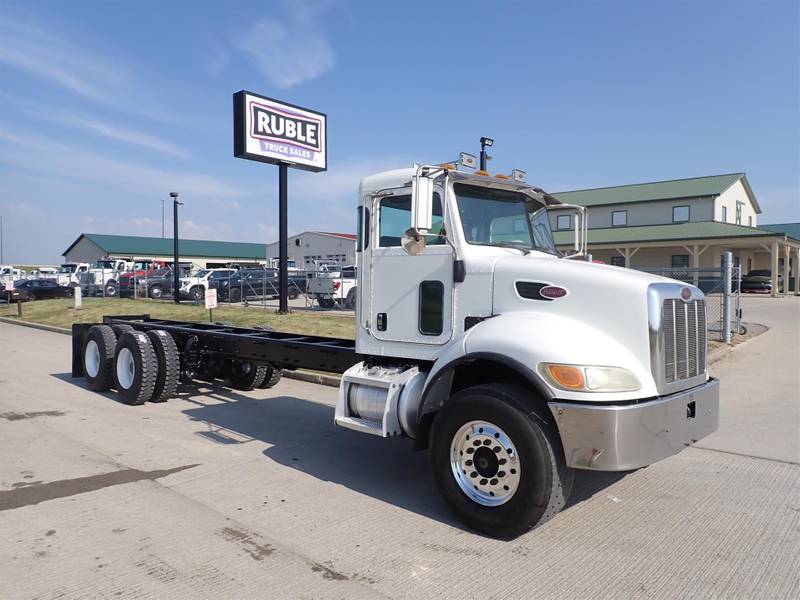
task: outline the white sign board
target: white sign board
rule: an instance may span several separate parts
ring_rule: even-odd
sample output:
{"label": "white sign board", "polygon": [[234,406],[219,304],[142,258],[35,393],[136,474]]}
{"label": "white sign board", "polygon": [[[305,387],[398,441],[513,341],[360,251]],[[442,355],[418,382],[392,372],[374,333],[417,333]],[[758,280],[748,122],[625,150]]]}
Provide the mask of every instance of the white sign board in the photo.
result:
{"label": "white sign board", "polygon": [[217,290],[213,288],[211,289],[205,289],[205,305],[206,309],[213,309],[217,308]]}
{"label": "white sign board", "polygon": [[325,114],[244,91],[234,93],[234,157],[276,164],[285,163],[293,167],[316,172],[327,170],[327,154],[326,150],[327,136]]}
{"label": "white sign board", "polygon": [[9,292],[13,292],[14,288],[13,281],[9,280],[5,280],[5,291]]}

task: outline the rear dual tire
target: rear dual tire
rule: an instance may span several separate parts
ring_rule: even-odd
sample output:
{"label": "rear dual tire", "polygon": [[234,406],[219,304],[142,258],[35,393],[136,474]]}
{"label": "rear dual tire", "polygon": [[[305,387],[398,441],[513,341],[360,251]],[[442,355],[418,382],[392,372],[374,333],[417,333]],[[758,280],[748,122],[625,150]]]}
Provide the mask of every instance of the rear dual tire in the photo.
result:
{"label": "rear dual tire", "polygon": [[148,400],[155,402],[163,402],[176,393],[180,371],[179,353],[171,334],[162,330],[156,330],[145,333],[137,331],[129,324],[116,324],[112,326],[98,325],[90,328],[84,344],[83,359],[84,372],[89,389],[101,392],[116,388],[121,398],[125,403],[134,405],[141,404]]}

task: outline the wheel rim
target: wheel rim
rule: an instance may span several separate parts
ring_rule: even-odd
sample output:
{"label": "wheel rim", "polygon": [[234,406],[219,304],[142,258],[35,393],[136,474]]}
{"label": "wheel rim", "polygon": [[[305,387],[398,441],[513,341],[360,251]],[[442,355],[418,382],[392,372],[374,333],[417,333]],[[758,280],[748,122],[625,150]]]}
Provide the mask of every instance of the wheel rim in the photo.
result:
{"label": "wheel rim", "polygon": [[151,291],[151,297],[156,298],[160,298],[161,296],[161,289],[159,288],[153,288]]}
{"label": "wheel rim", "polygon": [[241,378],[247,377],[251,372],[253,367],[251,363],[247,362],[237,361],[233,361],[233,363],[231,366],[231,372],[234,377]]}
{"label": "wheel rim", "polygon": [[106,289],[106,295],[109,296],[114,296],[116,293],[116,287],[111,285],[108,285]]}
{"label": "wheel rim", "polygon": [[127,348],[122,348],[117,356],[116,369],[117,378],[120,385],[123,389],[128,389],[132,386],[135,375],[135,362],[132,352]]}
{"label": "wheel rim", "polygon": [[450,449],[450,462],[453,475],[459,487],[470,499],[484,506],[498,506],[510,500],[519,486],[521,466],[517,451],[512,441],[504,431],[492,423],[481,421],[470,421],[462,426],[452,438]]}
{"label": "wheel rim", "polygon": [[93,378],[98,375],[100,368],[100,354],[98,344],[93,340],[89,340],[85,348],[84,365],[87,375]]}

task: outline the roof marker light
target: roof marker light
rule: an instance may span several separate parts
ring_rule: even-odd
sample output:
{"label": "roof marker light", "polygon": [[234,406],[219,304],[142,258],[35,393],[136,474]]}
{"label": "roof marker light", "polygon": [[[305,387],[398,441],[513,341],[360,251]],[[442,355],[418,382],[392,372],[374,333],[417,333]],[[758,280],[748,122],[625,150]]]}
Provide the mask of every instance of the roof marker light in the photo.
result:
{"label": "roof marker light", "polygon": [[473,155],[469,154],[465,152],[460,152],[459,163],[465,167],[475,169],[477,166],[477,158]]}
{"label": "roof marker light", "polygon": [[514,181],[521,182],[525,182],[527,174],[526,172],[518,169],[513,169],[511,176]]}

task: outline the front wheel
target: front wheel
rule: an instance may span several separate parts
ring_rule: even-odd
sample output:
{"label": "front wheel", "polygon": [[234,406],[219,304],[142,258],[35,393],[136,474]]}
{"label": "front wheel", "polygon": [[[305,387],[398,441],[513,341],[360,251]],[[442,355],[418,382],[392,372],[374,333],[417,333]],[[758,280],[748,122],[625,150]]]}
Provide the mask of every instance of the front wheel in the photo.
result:
{"label": "front wheel", "polygon": [[478,385],[461,391],[450,399],[436,417],[432,433],[431,456],[437,485],[446,502],[466,525],[490,536],[507,539],[520,535],[557,514],[565,504],[572,486],[574,471],[566,467],[559,439],[554,429],[529,409],[526,400],[531,393],[524,388],[507,384]]}
{"label": "front wheel", "polygon": [[161,286],[157,285],[153,285],[150,289],[149,296],[153,299],[161,299],[163,295],[163,290]]}
{"label": "front wheel", "polygon": [[194,286],[190,291],[190,296],[193,301],[198,302],[204,298],[204,288],[201,286]]}

